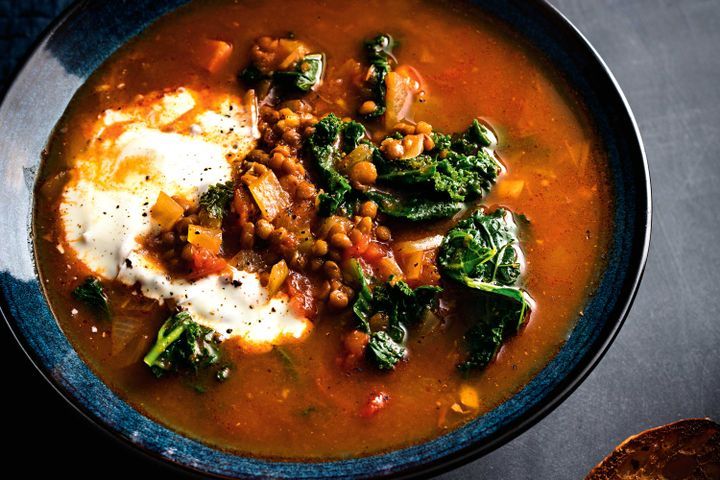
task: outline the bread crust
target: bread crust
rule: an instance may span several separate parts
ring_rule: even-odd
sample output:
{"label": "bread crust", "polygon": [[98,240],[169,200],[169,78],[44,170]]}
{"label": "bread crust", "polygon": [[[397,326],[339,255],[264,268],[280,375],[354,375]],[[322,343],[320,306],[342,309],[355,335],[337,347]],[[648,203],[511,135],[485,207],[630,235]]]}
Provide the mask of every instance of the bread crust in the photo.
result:
{"label": "bread crust", "polygon": [[720,479],[720,425],[706,418],[687,419],[650,429],[626,439],[588,474],[585,480],[643,480]]}

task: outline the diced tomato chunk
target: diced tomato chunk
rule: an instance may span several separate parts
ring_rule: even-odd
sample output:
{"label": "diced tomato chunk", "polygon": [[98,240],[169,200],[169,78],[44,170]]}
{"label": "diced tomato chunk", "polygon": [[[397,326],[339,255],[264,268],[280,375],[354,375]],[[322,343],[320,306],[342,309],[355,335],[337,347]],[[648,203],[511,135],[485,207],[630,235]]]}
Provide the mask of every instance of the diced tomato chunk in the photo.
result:
{"label": "diced tomato chunk", "polygon": [[227,267],[227,262],[223,259],[215,255],[209,249],[193,245],[191,247],[192,258],[190,268],[191,266],[191,273],[190,277],[193,279],[198,279],[213,274],[219,273]]}
{"label": "diced tomato chunk", "polygon": [[362,407],[360,411],[360,416],[364,418],[370,418],[377,414],[381,410],[385,408],[388,404],[390,397],[386,392],[380,391],[373,391],[366,402]]}
{"label": "diced tomato chunk", "polygon": [[369,342],[369,335],[366,333],[358,330],[354,330],[343,337],[343,346],[345,351],[344,355],[338,359],[338,363],[344,370],[351,370],[357,367],[364,357],[367,346]]}
{"label": "diced tomato chunk", "polygon": [[362,256],[368,249],[370,245],[370,236],[363,234],[356,243],[343,251],[345,259],[352,258],[358,258]]}
{"label": "diced tomato chunk", "polygon": [[379,260],[387,255],[387,251],[385,247],[381,244],[376,242],[370,242],[361,257],[371,265],[374,265]]}
{"label": "diced tomato chunk", "polygon": [[236,188],[233,200],[233,207],[239,218],[238,223],[242,225],[248,222],[256,213],[256,207],[254,201],[246,187]]}
{"label": "diced tomato chunk", "polygon": [[312,284],[308,278],[296,272],[291,272],[288,276],[286,282],[288,293],[290,300],[289,304],[293,312],[298,315],[310,319],[314,318],[317,314],[317,308],[316,301],[313,295],[313,289]]}

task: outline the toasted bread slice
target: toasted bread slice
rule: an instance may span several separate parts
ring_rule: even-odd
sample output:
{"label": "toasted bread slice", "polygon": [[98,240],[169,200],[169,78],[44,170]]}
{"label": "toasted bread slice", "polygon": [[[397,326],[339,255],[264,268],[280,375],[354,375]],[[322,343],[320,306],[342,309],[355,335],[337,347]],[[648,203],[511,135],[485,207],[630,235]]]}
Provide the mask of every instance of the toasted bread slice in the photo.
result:
{"label": "toasted bread slice", "polygon": [[648,430],[628,438],[589,473],[585,480],[649,480],[720,479],[720,425],[708,419],[687,419]]}

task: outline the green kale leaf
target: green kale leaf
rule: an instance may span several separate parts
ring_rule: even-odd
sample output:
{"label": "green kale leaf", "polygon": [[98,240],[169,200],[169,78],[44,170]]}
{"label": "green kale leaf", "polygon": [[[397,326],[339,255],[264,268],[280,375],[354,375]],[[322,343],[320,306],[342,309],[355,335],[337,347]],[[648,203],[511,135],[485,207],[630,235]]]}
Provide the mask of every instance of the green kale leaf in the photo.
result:
{"label": "green kale leaf", "polygon": [[336,169],[336,162],[342,158],[343,152],[347,153],[356,147],[365,135],[365,130],[362,125],[354,121],[344,122],[335,115],[330,114],[318,122],[315,126],[315,132],[306,140],[306,150],[319,168],[325,191],[319,195],[319,215],[328,216],[334,214],[347,200],[352,188],[347,178]]}
{"label": "green kale leaf", "polygon": [[[197,324],[188,313],[184,311],[172,316],[162,325],[158,332],[156,342],[144,358],[144,362],[158,378],[170,372],[184,372],[197,373],[202,369],[209,367],[218,363],[220,358],[219,341],[213,329]],[[224,374],[220,376],[224,379],[228,376]]]}
{"label": "green kale leaf", "polygon": [[407,351],[405,347],[394,339],[384,331],[378,331],[371,334],[368,344],[367,355],[377,368],[381,370],[393,370],[398,362],[405,358]]}
{"label": "green kale leaf", "polygon": [[349,153],[360,145],[361,141],[366,137],[367,133],[363,125],[354,121],[345,122],[342,130],[343,144],[343,151],[345,154]]}
{"label": "green kale leaf", "polygon": [[481,370],[490,363],[497,353],[505,339],[518,332],[521,327],[527,311],[523,311],[524,306],[515,301],[498,297],[484,295],[479,297],[474,305],[476,311],[484,312],[481,320],[474,324],[464,335],[464,342],[467,349],[467,357],[456,366],[460,371],[467,373],[474,370]]}
{"label": "green kale leaf", "polygon": [[224,216],[229,207],[234,194],[234,183],[230,181],[222,183],[218,183],[209,187],[207,191],[203,193],[200,199],[200,207],[207,211],[207,212],[210,217],[221,220]]}
{"label": "green kale leaf", "polygon": [[[431,135],[435,145],[433,149],[413,158],[388,160],[378,150],[373,159],[377,169],[379,182],[398,189],[398,195],[402,197],[402,191],[411,188],[414,193],[421,189],[424,198],[428,200],[462,202],[483,197],[493,185],[501,170],[500,165],[488,149],[494,141],[492,133],[475,119],[466,132],[453,136],[445,135],[436,132]],[[452,213],[448,210],[448,217],[457,212]]]}
{"label": "green kale leaf", "polygon": [[72,293],[75,298],[81,301],[97,312],[101,313],[104,317],[109,318],[110,314],[108,299],[104,291],[102,283],[96,277],[88,277],[83,283],[75,288]]}
{"label": "green kale leaf", "polygon": [[483,148],[490,147],[494,142],[494,137],[492,133],[475,118],[472,123],[466,131],[452,139],[450,150],[467,155],[475,155]]}
{"label": "green kale leaf", "polygon": [[[417,324],[425,313],[435,306],[437,295],[443,289],[433,286],[421,286],[413,289],[405,282],[392,280],[376,286],[371,290],[359,262],[355,260],[354,267],[359,286],[358,296],[353,306],[353,310],[359,322],[359,329],[371,335],[367,352],[368,358],[381,370],[391,370],[406,354],[407,329]],[[370,320],[375,314],[380,314],[388,320],[385,330],[372,331]]]}
{"label": "green kale leaf", "polygon": [[242,70],[238,75],[238,79],[247,87],[253,87],[257,84],[262,80],[268,79],[268,77],[261,72],[253,63]]}
{"label": "green kale leaf", "polygon": [[470,354],[468,360],[460,365],[460,369],[482,368],[491,360],[505,338],[520,328],[531,308],[529,295],[516,285],[522,270],[521,259],[517,246],[519,241],[517,227],[510,213],[501,208],[490,214],[477,211],[450,230],[444,238],[438,253],[438,263],[442,275],[481,293],[481,299],[485,304],[486,313],[466,335],[466,340]]}
{"label": "green kale leaf", "polygon": [[376,105],[375,110],[363,116],[367,120],[376,118],[384,114],[386,110],[386,90],[385,79],[387,75],[391,70],[390,61],[395,59],[392,52],[396,44],[393,38],[388,34],[381,34],[374,38],[369,40],[364,43],[364,48],[367,60],[370,64],[370,68],[367,83],[370,99],[374,101]]}
{"label": "green kale leaf", "polygon": [[401,197],[396,194],[392,194],[375,190],[370,190],[365,193],[368,198],[376,203],[381,212],[391,217],[405,219],[411,221],[425,221],[451,217],[461,211],[465,206],[464,202],[436,200],[416,197],[411,198]]}
{"label": "green kale leaf", "polygon": [[320,53],[306,55],[295,67],[294,70],[284,71],[278,71],[273,74],[273,79],[282,87],[288,89],[294,89],[303,92],[307,92],[320,82],[323,73],[325,62],[324,54]]}

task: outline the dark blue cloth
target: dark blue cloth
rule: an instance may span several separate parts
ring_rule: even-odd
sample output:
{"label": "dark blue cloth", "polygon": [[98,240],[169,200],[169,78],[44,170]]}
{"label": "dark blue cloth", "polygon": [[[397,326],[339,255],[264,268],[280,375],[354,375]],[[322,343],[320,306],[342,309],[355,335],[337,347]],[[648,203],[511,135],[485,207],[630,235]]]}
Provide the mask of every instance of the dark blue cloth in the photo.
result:
{"label": "dark blue cloth", "polygon": [[0,53],[0,91],[5,91],[11,76],[19,64],[26,55],[42,31],[70,4],[72,0],[0,0]]}

